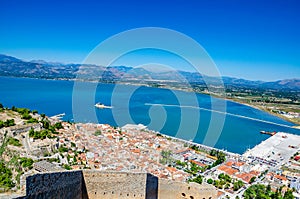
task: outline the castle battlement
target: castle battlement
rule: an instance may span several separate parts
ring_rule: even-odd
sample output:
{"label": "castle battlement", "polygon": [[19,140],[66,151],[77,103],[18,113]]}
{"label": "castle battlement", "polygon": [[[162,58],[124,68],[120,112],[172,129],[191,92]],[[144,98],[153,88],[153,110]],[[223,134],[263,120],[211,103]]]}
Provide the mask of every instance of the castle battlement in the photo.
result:
{"label": "castle battlement", "polygon": [[48,198],[77,199],[175,199],[179,198],[194,199],[212,199],[217,198],[217,191],[212,185],[202,185],[195,183],[187,183],[171,181],[171,180],[160,179],[148,173],[111,172],[105,172],[93,170],[79,170],[77,171],[57,172],[37,174],[26,177],[26,196],[20,198],[24,199],[31,198]]}

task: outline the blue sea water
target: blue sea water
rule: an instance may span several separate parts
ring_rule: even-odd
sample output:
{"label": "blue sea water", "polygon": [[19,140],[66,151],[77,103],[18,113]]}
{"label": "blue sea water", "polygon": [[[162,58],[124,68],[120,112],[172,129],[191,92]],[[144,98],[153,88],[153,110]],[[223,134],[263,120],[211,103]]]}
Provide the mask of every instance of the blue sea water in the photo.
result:
{"label": "blue sea water", "polygon": [[[200,143],[208,144],[217,148],[224,149],[232,152],[243,153],[246,149],[251,148],[270,136],[258,133],[262,130],[269,131],[281,131],[300,135],[300,130],[288,127],[295,125],[277,117],[251,107],[229,101],[218,99],[205,95],[172,90],[138,86],[106,84],[82,83],[85,86],[79,87],[74,91],[74,82],[70,81],[47,80],[23,78],[0,77],[0,103],[7,107],[15,106],[18,107],[26,107],[37,110],[50,116],[62,113],[67,115],[62,119],[79,122],[89,122],[106,123],[115,126],[122,126],[128,123],[144,124],[150,129],[158,131],[164,134],[178,137]],[[112,105],[113,109],[95,109],[94,104],[98,102],[104,103],[106,105]],[[83,103],[81,104],[74,103],[74,97],[80,98]],[[214,112],[210,111],[211,108],[220,112]],[[219,133],[217,126],[222,127]],[[230,113],[225,115],[223,112]],[[226,105],[225,110],[223,105]]]}

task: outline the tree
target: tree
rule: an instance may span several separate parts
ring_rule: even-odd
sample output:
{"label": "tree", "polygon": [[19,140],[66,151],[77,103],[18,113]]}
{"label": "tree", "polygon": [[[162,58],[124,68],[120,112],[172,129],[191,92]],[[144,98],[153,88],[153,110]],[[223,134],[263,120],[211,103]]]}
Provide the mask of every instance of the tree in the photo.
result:
{"label": "tree", "polygon": [[272,199],[280,199],[281,198],[281,194],[280,194],[278,189],[277,188],[275,193],[271,192],[271,194],[270,194]]}
{"label": "tree", "polygon": [[224,188],[227,189],[231,188],[230,187],[230,184],[228,183],[226,183]]}
{"label": "tree", "polygon": [[210,177],[207,181],[208,184],[213,184],[213,181]]}
{"label": "tree", "polygon": [[193,174],[195,174],[202,169],[201,168],[201,167],[196,164],[192,162],[191,161],[190,172],[191,170]]}
{"label": "tree", "polygon": [[33,114],[37,114],[39,112],[37,110],[33,110],[32,112]]}
{"label": "tree", "polygon": [[219,179],[223,179],[225,174],[223,173],[219,174],[218,177]]}
{"label": "tree", "polygon": [[99,130],[96,130],[94,134],[96,136],[98,136],[102,134],[103,133]]}
{"label": "tree", "polygon": [[62,123],[61,122],[57,122],[56,124],[55,122],[54,128],[58,130],[61,129],[63,129]]}
{"label": "tree", "polygon": [[32,137],[33,137],[35,132],[33,128],[32,127],[29,131],[29,136]]}
{"label": "tree", "polygon": [[249,183],[251,184],[255,181],[256,177],[254,176],[250,179]]}
{"label": "tree", "polygon": [[34,118],[30,118],[27,122],[28,123],[38,123],[38,120]]}
{"label": "tree", "polygon": [[20,160],[20,164],[25,168],[27,168],[31,169],[34,162],[31,158],[22,157]]}
{"label": "tree", "polygon": [[271,187],[269,183],[266,188],[267,193],[268,192],[271,192]]}
{"label": "tree", "polygon": [[220,180],[215,180],[213,184],[216,188],[222,189],[223,187],[223,186]]}
{"label": "tree", "polygon": [[69,165],[65,164],[64,167],[66,170],[71,170],[72,169]]}
{"label": "tree", "polygon": [[62,153],[64,152],[68,152],[68,148],[66,148],[62,146],[59,148],[58,147],[58,151]]}
{"label": "tree", "polygon": [[1,121],[0,119],[0,128],[4,127],[8,127],[16,125],[15,124],[15,123],[14,119],[8,119],[5,121]]}
{"label": "tree", "polygon": [[287,190],[284,195],[283,199],[293,199],[294,198],[292,190]]}
{"label": "tree", "polygon": [[76,147],[76,144],[72,142],[71,143],[71,147]]}
{"label": "tree", "polygon": [[29,113],[25,112],[27,113],[22,114],[22,119],[28,120],[32,118],[32,117]]}
{"label": "tree", "polygon": [[225,153],[222,152],[214,149],[210,151],[210,155],[213,156],[217,157],[217,160],[213,163],[212,167],[213,165],[213,167],[218,165],[221,164],[226,161],[226,157]]}
{"label": "tree", "polygon": [[195,182],[199,184],[202,184],[203,180],[203,177],[200,175],[199,175],[195,178],[190,180],[190,182]]}
{"label": "tree", "polygon": [[44,120],[42,121],[43,127],[43,128],[48,129],[50,129],[48,128],[52,125],[50,125],[50,121],[46,120]]}
{"label": "tree", "polygon": [[5,166],[4,162],[0,162],[0,187],[5,188],[11,188],[15,186],[15,185],[12,180],[12,171],[8,168]]}
{"label": "tree", "polygon": [[213,156],[217,156],[217,150],[214,149],[210,151],[210,155]]}
{"label": "tree", "polygon": [[235,182],[234,182],[233,186],[233,190],[236,191],[240,189],[244,184],[240,179],[239,181]]}
{"label": "tree", "polygon": [[170,164],[171,160],[171,154],[172,154],[170,150],[166,151],[164,149],[161,153],[162,159],[159,161],[163,164]]}
{"label": "tree", "polygon": [[[251,185],[244,193],[243,195],[245,199],[282,199],[282,197],[279,190],[278,189],[275,193],[271,191],[271,187],[270,186],[266,186],[262,184],[254,184],[256,185]],[[290,193],[287,193],[287,195],[290,195]],[[287,196],[288,198],[289,199],[290,197],[291,196]],[[292,196],[291,198],[293,198]]]}
{"label": "tree", "polygon": [[22,145],[19,140],[11,137],[9,138],[8,139],[8,143],[9,145],[18,146],[22,146]]}

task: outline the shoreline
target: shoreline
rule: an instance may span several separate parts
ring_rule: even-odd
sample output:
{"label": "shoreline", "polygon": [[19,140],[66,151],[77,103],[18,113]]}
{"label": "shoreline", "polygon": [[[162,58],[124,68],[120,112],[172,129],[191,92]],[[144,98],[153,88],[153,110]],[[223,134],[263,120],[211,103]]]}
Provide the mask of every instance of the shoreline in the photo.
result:
{"label": "shoreline", "polygon": [[236,99],[224,98],[226,100],[240,104],[251,107],[255,109],[260,110],[282,119],[293,124],[294,124],[293,128],[300,129],[300,122],[298,123],[289,119],[290,118],[285,117],[280,114],[278,114],[268,110],[268,109],[258,106],[253,105],[245,102],[242,102]]}
{"label": "shoreline", "polygon": [[176,91],[189,92],[189,93],[193,92],[197,94],[201,94],[210,96],[215,98],[233,102],[259,110],[274,116],[284,120],[285,121],[294,124],[293,128],[298,129],[300,129],[300,122],[298,123],[287,118],[279,114],[277,114],[259,106],[258,106],[244,102],[236,98],[231,98],[223,97],[218,95],[202,92],[196,92],[189,89],[180,88],[168,87],[169,86],[163,87],[156,87],[146,84],[141,83],[121,82],[107,82],[93,81],[77,79],[61,78],[49,78],[29,77],[9,76],[0,76],[0,77],[9,78],[14,78],[31,79],[40,80],[59,81],[80,82],[96,83],[109,84],[117,85],[117,84],[121,85],[138,86],[142,86],[154,88],[163,89],[175,90]]}
{"label": "shoreline", "polygon": [[[244,152],[242,154],[231,152],[226,150],[213,147],[202,144],[187,140],[181,139],[183,138],[178,138],[173,136],[167,135],[157,131],[149,129],[147,128],[149,127],[145,126],[147,130],[154,134],[159,134],[164,137],[173,141],[178,141],[182,143],[190,145],[194,145],[198,147],[203,150],[217,150],[222,152],[231,157],[234,157],[241,156]],[[123,128],[121,127],[120,127],[121,129]]]}

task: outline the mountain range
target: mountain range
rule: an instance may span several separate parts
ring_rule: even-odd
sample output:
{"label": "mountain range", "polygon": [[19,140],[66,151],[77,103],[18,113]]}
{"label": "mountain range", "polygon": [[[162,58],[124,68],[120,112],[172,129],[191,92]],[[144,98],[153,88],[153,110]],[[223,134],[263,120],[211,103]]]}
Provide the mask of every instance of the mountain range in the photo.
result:
{"label": "mountain range", "polygon": [[[76,79],[92,81],[113,82],[155,82],[167,84],[170,83],[183,83],[187,82],[191,84],[198,85],[213,84],[219,79],[216,77],[208,77],[196,72],[191,72],[174,70],[164,71],[154,71],[148,68],[136,68],[128,66],[116,66],[106,67],[88,64],[64,64],[56,62],[48,62],[41,60],[24,61],[14,57],[0,54],[0,76],[28,77],[35,78],[58,79],[69,79],[74,80]],[[285,91],[293,91],[300,92],[300,79],[288,79],[271,82],[258,81],[254,81],[230,77],[222,77],[222,79],[226,88],[248,88],[265,89]]]}

